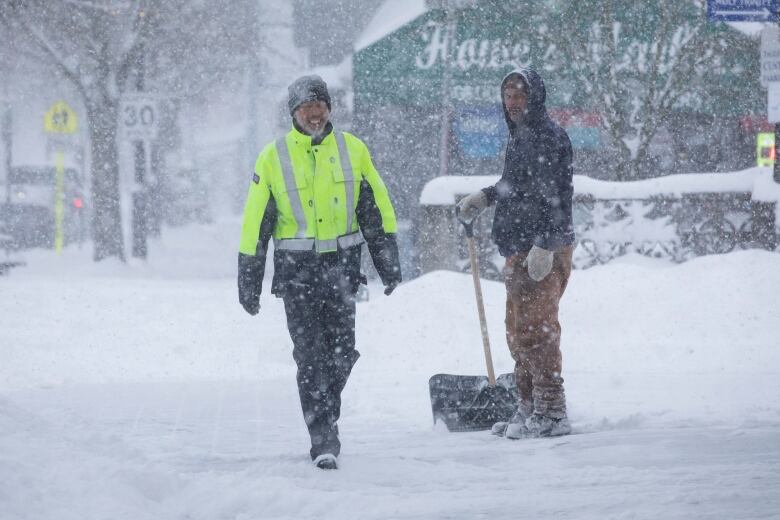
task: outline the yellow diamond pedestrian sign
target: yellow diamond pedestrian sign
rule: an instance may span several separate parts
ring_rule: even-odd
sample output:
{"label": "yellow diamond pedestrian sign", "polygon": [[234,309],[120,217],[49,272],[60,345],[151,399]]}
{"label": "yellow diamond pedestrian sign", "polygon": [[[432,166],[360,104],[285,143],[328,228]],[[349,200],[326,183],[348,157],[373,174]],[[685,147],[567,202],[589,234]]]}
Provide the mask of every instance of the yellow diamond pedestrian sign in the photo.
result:
{"label": "yellow diamond pedestrian sign", "polygon": [[78,128],[78,119],[74,110],[67,104],[63,101],[58,101],[44,114],[44,131],[48,133],[71,134],[76,132]]}

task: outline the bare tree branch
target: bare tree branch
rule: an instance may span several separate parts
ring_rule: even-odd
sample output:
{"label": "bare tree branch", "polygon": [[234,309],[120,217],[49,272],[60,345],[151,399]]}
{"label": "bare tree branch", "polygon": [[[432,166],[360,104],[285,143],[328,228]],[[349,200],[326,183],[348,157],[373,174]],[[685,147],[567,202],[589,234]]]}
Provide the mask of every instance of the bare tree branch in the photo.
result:
{"label": "bare tree branch", "polygon": [[89,98],[86,89],[77,72],[66,65],[65,60],[42,34],[28,23],[22,16],[17,21],[21,27],[25,30],[27,37],[40,49],[48,56],[51,62],[66,78],[70,80],[85,100]]}

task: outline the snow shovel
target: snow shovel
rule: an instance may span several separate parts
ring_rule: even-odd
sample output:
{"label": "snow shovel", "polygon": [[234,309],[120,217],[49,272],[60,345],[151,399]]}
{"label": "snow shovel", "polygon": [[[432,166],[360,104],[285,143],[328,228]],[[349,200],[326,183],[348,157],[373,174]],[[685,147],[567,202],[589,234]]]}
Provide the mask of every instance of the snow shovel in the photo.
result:
{"label": "snow shovel", "polygon": [[468,223],[461,221],[466,233],[485,357],[488,376],[469,376],[446,374],[436,374],[429,379],[429,386],[434,422],[442,421],[450,432],[478,431],[490,429],[495,422],[508,421],[517,408],[518,396],[514,374],[503,374],[497,378],[495,376],[489,341],[481,288],[476,250],[473,233],[473,221]]}

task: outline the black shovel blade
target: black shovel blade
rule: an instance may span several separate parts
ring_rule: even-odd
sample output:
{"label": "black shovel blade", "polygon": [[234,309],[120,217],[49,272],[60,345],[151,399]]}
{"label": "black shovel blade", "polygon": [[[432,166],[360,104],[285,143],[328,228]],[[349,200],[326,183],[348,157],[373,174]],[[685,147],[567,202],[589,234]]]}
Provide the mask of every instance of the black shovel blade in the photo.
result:
{"label": "black shovel blade", "polygon": [[450,432],[478,431],[490,429],[495,422],[508,421],[516,409],[519,395],[515,383],[514,374],[509,373],[498,376],[495,386],[490,386],[486,376],[468,376],[445,374],[438,374],[430,377],[429,384],[434,423],[442,421]]}

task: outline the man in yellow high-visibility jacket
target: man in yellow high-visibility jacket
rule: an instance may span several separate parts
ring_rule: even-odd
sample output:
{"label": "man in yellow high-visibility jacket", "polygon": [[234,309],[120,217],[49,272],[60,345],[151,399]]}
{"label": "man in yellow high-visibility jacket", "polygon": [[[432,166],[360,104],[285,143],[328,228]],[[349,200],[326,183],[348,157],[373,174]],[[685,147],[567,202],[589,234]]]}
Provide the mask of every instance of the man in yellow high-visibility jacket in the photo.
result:
{"label": "man in yellow high-visibility jacket", "polygon": [[288,106],[293,120],[293,129],[264,148],[257,160],[245,207],[238,265],[239,302],[249,314],[257,315],[269,239],[274,238],[274,273],[271,292],[284,300],[288,328],[294,347],[300,401],[311,439],[310,455],[318,468],[335,470],[340,449],[337,424],[340,413],[341,394],[351,370],[359,355],[355,347],[355,293],[366,278],[361,272],[361,245],[365,242],[388,296],[402,280],[396,238],[396,218],[386,187],[375,168],[366,145],[354,135],[334,130],[329,120],[331,104],[326,84],[319,76],[300,77],[289,86]]}

